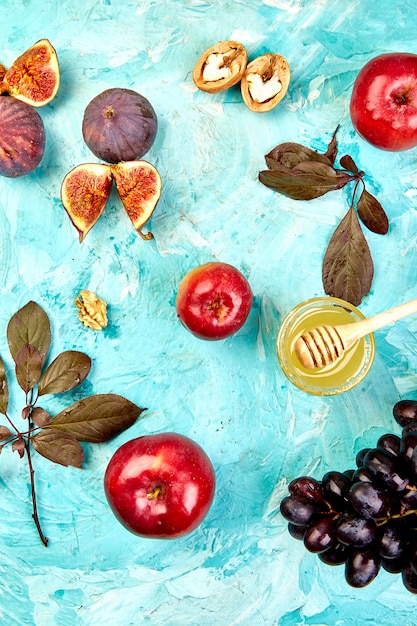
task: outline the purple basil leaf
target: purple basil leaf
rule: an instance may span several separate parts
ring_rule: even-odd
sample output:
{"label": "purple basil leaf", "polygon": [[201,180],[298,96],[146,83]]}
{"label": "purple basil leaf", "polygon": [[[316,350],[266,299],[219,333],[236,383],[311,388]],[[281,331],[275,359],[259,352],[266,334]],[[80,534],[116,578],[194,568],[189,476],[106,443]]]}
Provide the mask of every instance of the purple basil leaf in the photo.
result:
{"label": "purple basil leaf", "polygon": [[345,173],[335,171],[331,166],[318,162],[303,162],[296,165],[291,171],[273,170],[267,170],[259,172],[259,179],[262,184],[286,196],[296,200],[310,200],[321,196],[330,191],[339,189],[352,180],[351,176]]}
{"label": "purple basil leaf", "polygon": [[388,232],[389,224],[388,218],[383,208],[377,199],[365,189],[363,189],[362,193],[357,203],[357,210],[360,218],[366,227],[371,231],[375,233],[384,235]]}
{"label": "purple basil leaf", "polygon": [[55,360],[51,363],[43,373],[38,384],[38,390],[39,396],[47,394],[56,394],[65,392],[72,389],[83,382],[89,373],[91,366],[91,358],[82,352],[70,350],[72,351],[66,351],[58,355]]}
{"label": "purple basil leaf", "polygon": [[7,378],[3,361],[0,356],[0,413],[4,414],[7,412],[8,402],[8,385]]}
{"label": "purple basil leaf", "polygon": [[30,416],[31,420],[37,427],[42,428],[51,422],[51,416],[47,411],[40,407],[34,407],[31,412]]}
{"label": "purple basil leaf", "polygon": [[340,126],[341,125],[338,125],[334,132],[334,133],[331,140],[328,145],[327,150],[324,156],[329,160],[331,164],[334,164],[337,154],[337,142],[336,138],[337,132]]}
{"label": "purple basil leaf", "polygon": [[14,357],[16,378],[20,387],[27,393],[33,388],[40,378],[42,366],[41,356],[37,348],[32,345],[28,344],[21,347]]}
{"label": "purple basil leaf", "polygon": [[340,163],[342,167],[350,172],[357,174],[359,173],[359,170],[356,164],[353,159],[350,155],[345,155],[340,159]]}
{"label": "purple basil leaf", "polygon": [[45,429],[32,436],[30,440],[34,448],[39,454],[53,462],[65,466],[73,466],[81,469],[84,458],[84,452],[82,447],[74,436],[69,433],[49,430]]}
{"label": "purple basil leaf", "polygon": [[327,295],[340,298],[356,306],[360,304],[363,297],[369,293],[373,278],[374,268],[368,244],[364,236],[355,210],[351,207],[333,233],[324,257],[322,271],[323,286]]}
{"label": "purple basil leaf", "polygon": [[286,142],[277,146],[264,157],[268,168],[272,170],[279,169],[291,169],[300,163],[306,161],[320,162],[330,166],[333,164],[328,158],[328,157],[300,144],[292,142]]}
{"label": "purple basil leaf", "polygon": [[78,401],[58,414],[46,428],[63,431],[70,433],[80,441],[95,443],[102,443],[114,437],[132,425],[145,409],[139,407],[125,398],[115,394],[97,394]]}
{"label": "purple basil leaf", "polygon": [[50,345],[51,339],[50,324],[48,316],[39,305],[32,301],[30,302],[13,315],[8,324],[7,331],[7,338],[12,358],[15,360],[16,355],[23,346],[27,345],[31,345],[37,348],[41,357],[42,366],[45,361]]}

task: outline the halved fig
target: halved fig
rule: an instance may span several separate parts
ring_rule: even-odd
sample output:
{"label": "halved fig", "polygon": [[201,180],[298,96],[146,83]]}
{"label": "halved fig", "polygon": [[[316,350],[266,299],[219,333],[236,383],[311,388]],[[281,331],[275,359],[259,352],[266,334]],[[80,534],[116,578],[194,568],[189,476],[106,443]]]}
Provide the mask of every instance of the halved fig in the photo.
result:
{"label": "halved fig", "polygon": [[122,162],[111,166],[111,169],[118,193],[125,209],[133,225],[141,237],[146,240],[152,239],[153,235],[150,231],[143,233],[142,228],[150,218],[159,200],[161,192],[161,180],[158,170],[151,164],[142,160],[134,160],[127,162]]}
{"label": "halved fig", "polygon": [[206,50],[195,65],[193,72],[193,80],[196,86],[201,90],[210,93],[217,93],[227,89],[237,84],[241,79],[245,71],[247,63],[247,52],[244,46],[236,41],[228,40],[219,43]]}
{"label": "halved fig", "polygon": [[13,178],[25,175],[33,171],[39,164],[43,157],[45,148],[45,134],[43,121],[38,112],[30,106],[10,96],[0,96],[0,175]]}
{"label": "halved fig", "polygon": [[288,89],[290,78],[290,68],[287,60],[279,54],[266,53],[250,62],[247,66],[241,82],[241,91],[244,102],[250,110],[257,112],[265,112],[270,110],[276,106],[282,99],[285,95]]}
{"label": "halved fig", "polygon": [[60,82],[60,71],[56,51],[48,39],[42,39],[35,44],[15,60],[13,64],[4,74],[0,89],[1,93],[5,93],[35,107],[40,107],[49,103],[55,96],[58,90]]}
{"label": "halved fig", "polygon": [[110,166],[104,164],[86,163],[77,166],[66,175],[63,181],[61,189],[61,197],[62,203],[78,233],[80,243],[83,241],[89,231],[98,220],[104,209],[111,192],[112,182],[112,176]]}

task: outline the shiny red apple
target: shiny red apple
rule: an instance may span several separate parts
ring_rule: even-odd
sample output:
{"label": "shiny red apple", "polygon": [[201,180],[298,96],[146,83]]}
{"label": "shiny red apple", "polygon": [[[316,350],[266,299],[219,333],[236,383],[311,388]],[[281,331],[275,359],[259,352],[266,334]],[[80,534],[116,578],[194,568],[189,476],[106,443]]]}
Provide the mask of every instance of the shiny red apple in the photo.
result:
{"label": "shiny red apple", "polygon": [[417,145],[417,54],[397,52],[383,54],[371,59],[358,74],[353,87],[350,103],[350,113],[353,125],[360,136],[374,146],[378,148],[390,151],[400,151],[412,148]]}
{"label": "shiny red apple", "polygon": [[116,518],[131,532],[144,537],[167,539],[179,537],[191,532],[199,526],[209,511],[215,492],[215,474],[212,463],[206,453],[196,442],[181,434],[167,432],[158,434],[146,435],[129,441],[121,446],[113,455],[107,467],[104,478],[105,495]]}
{"label": "shiny red apple", "polygon": [[231,265],[221,262],[210,262],[195,268],[186,274],[180,284],[176,299],[176,309],[178,317],[184,326],[192,333],[200,339],[213,340],[223,339],[235,333],[243,326],[250,312],[253,298],[251,289],[247,280],[240,271]]}

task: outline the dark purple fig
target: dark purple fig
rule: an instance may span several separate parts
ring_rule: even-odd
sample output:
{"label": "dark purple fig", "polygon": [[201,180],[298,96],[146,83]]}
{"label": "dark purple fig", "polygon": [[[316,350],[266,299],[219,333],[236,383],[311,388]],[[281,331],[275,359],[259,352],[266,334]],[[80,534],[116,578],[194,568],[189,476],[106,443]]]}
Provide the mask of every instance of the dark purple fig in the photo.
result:
{"label": "dark purple fig", "polygon": [[82,132],[85,142],[91,151],[100,159],[112,164],[139,159],[148,152],[155,140],[158,125],[155,111],[147,99],[135,91],[122,88],[111,88],[96,96],[87,106],[84,115],[82,126]]}
{"label": "dark purple fig", "polygon": [[42,119],[35,109],[29,105],[11,96],[0,96],[0,175],[13,178],[25,175],[33,171],[39,164],[44,154],[45,146],[45,133]]}

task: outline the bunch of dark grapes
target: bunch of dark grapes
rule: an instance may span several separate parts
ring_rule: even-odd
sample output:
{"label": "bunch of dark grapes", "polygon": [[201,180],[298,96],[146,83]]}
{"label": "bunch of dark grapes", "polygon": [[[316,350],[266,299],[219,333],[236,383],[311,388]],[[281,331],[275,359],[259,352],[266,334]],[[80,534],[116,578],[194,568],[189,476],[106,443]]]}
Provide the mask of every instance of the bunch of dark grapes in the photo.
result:
{"label": "bunch of dark grapes", "polygon": [[384,434],[379,438],[374,448],[363,449],[356,455],[356,468],[343,471],[329,471],[319,481],[309,476],[296,477],[288,486],[289,494],[281,501],[280,508],[281,513],[288,523],[288,529],[291,536],[302,541],[307,550],[318,555],[321,561],[329,565],[344,565],[345,577],[348,584],[356,588],[362,588],[374,580],[381,568],[392,574],[401,574],[403,583],[408,591],[417,595],[417,400],[401,400],[394,405],[393,412],[394,418],[402,428],[402,435]]}

